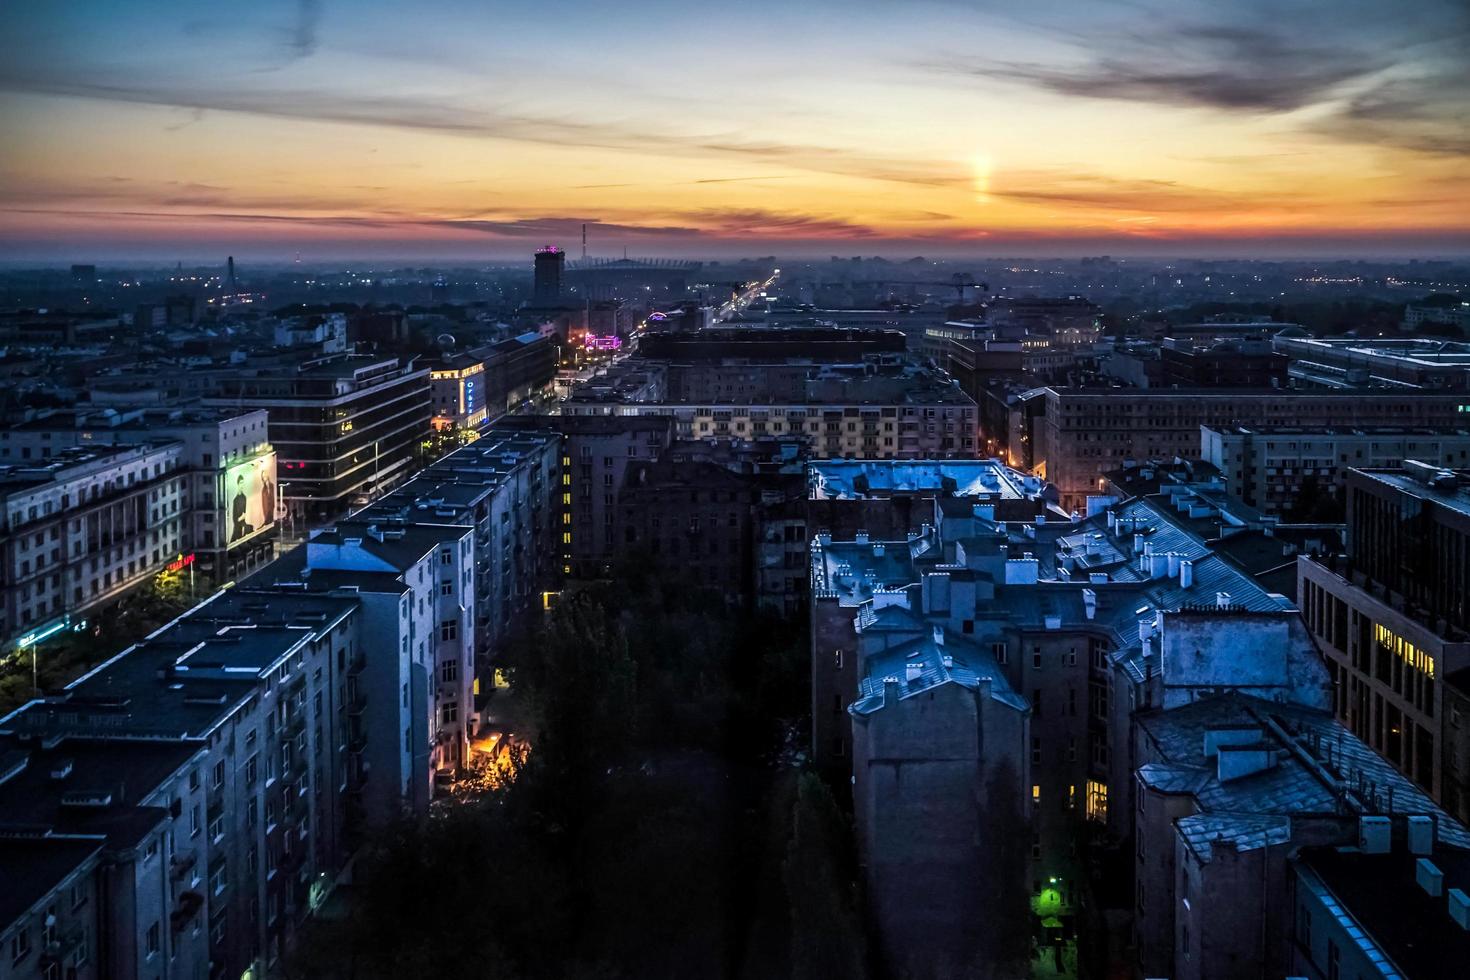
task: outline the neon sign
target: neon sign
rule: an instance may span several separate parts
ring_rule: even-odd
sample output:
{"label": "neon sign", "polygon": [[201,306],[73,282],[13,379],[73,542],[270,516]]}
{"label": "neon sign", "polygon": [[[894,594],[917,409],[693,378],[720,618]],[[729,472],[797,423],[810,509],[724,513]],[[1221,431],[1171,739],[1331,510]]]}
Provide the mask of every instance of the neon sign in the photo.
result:
{"label": "neon sign", "polygon": [[588,350],[615,351],[620,349],[622,345],[622,338],[616,335],[601,335],[587,334],[584,341],[584,347]]}
{"label": "neon sign", "polygon": [[47,627],[22,636],[17,642],[17,646],[22,649],[29,647],[69,627],[69,620],[64,618]]}
{"label": "neon sign", "polygon": [[193,553],[186,555],[180,554],[178,558],[165,566],[166,570],[170,572],[179,571],[195,562],[197,556]]}

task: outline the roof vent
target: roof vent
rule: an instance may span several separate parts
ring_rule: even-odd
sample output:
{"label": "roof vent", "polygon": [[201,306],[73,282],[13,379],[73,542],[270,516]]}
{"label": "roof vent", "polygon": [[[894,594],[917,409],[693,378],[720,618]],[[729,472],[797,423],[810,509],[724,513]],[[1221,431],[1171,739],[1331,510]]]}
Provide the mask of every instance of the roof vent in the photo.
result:
{"label": "roof vent", "polygon": [[108,791],[74,791],[63,794],[60,801],[62,806],[66,808],[80,808],[97,809],[109,807],[112,802],[112,793]]}
{"label": "roof vent", "polygon": [[1439,897],[1443,890],[1443,872],[1432,862],[1426,858],[1419,858],[1416,863],[1416,882],[1425,893],[1432,897]]}
{"label": "roof vent", "polygon": [[1428,815],[1412,815],[1407,818],[1407,838],[1409,854],[1424,856],[1432,853],[1435,834],[1433,821]]}

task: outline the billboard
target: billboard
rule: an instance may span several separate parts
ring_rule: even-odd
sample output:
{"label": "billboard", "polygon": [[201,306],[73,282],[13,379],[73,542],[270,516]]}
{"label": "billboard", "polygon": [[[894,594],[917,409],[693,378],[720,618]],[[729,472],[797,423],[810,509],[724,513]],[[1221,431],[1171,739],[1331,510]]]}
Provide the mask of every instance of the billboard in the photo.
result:
{"label": "billboard", "polygon": [[226,544],[232,546],[275,525],[277,503],[276,457],[273,452],[255,459],[231,465],[225,470],[223,491],[221,497],[224,514],[224,539]]}

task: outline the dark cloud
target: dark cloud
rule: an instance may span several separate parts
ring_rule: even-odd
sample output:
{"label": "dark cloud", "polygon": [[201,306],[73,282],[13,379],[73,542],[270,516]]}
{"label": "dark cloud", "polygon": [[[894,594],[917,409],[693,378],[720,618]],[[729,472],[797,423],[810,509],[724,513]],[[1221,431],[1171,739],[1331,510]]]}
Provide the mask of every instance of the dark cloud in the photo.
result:
{"label": "dark cloud", "polygon": [[1431,76],[1392,79],[1352,98],[1335,113],[1316,126],[1317,130],[1341,140],[1403,148],[1429,154],[1458,157],[1470,155],[1470,61],[1457,70]]}
{"label": "dark cloud", "polygon": [[827,215],[815,215],[796,212],[781,212],[758,209],[700,209],[680,213],[712,234],[741,237],[852,238],[877,238],[877,232],[870,227]]}
{"label": "dark cloud", "polygon": [[1299,196],[1285,197],[1257,192],[1239,193],[1185,185],[1174,181],[1146,179],[1119,179],[1097,174],[1042,171],[1007,173],[987,192],[992,197],[1039,205],[1148,214],[1215,212],[1222,213],[1265,207],[1281,210],[1297,210],[1312,203]]}
{"label": "dark cloud", "polygon": [[1372,51],[1349,46],[1303,43],[1302,38],[1284,37],[1268,29],[1244,26],[1195,26],[1165,25],[1146,35],[1118,39],[1112,47],[1074,66],[999,61],[973,65],[949,63],[938,67],[975,76],[1027,84],[1067,96],[1134,101],[1238,111],[1279,112],[1302,108],[1325,99],[1345,84],[1383,69],[1386,60]]}
{"label": "dark cloud", "polygon": [[321,0],[298,0],[296,24],[289,41],[289,49],[295,60],[309,57],[316,52],[319,42],[318,33],[321,15]]}
{"label": "dark cloud", "polygon": [[1016,83],[1067,97],[1126,101],[1233,113],[1282,114],[1310,108],[1318,112],[1300,122],[1301,131],[1341,142],[1375,145],[1420,153],[1453,156],[1470,155],[1470,5],[1461,0],[1403,0],[1392,6],[1360,0],[1240,0],[1217,8],[1166,7],[1150,10],[1152,26],[1144,30],[1098,30],[1070,34],[1076,57],[1042,62],[960,58],[941,59],[926,66],[951,75]]}

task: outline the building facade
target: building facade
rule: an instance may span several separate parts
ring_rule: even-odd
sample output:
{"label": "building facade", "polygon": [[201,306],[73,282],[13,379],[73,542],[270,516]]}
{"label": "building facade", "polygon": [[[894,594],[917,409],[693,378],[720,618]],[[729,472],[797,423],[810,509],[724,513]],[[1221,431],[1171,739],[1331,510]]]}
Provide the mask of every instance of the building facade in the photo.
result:
{"label": "building facade", "polygon": [[8,648],[29,646],[56,632],[79,625],[89,611],[143,584],[176,558],[185,542],[186,469],[183,446],[175,440],[129,446],[63,449],[35,464],[0,468],[0,493],[3,497],[4,531],[0,535],[0,558],[4,563],[4,595],[0,629]]}
{"label": "building facade", "polygon": [[1410,459],[1450,468],[1470,466],[1470,425],[1457,429],[1404,429],[1391,426],[1318,430],[1295,427],[1202,427],[1200,459],[1213,465],[1220,473],[1230,493],[1247,504],[1273,514],[1283,514],[1301,501],[1309,483],[1315,493],[1328,496],[1345,507],[1343,489],[1349,468],[1395,468]]}

